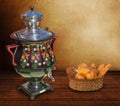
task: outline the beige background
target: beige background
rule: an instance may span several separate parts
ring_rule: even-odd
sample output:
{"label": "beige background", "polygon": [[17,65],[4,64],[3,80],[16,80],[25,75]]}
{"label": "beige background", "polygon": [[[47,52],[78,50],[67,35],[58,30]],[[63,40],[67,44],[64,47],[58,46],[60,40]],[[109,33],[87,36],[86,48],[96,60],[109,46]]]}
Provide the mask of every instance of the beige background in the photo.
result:
{"label": "beige background", "polygon": [[[60,69],[65,69],[65,68],[70,65],[75,65],[76,67],[79,63],[83,63],[83,62],[88,64],[95,63],[97,64],[97,66],[102,63],[107,64],[109,63],[112,64],[112,70],[120,70],[120,16],[120,0],[22,0],[0,0],[1,5],[0,7],[2,16],[1,20],[2,19],[1,23],[3,27],[3,28],[8,30],[8,32],[4,32],[4,37],[2,37],[5,42],[8,43],[14,42],[9,38],[10,33],[19,29],[24,28],[24,26],[19,16],[22,12],[27,11],[28,11],[30,5],[34,5],[36,10],[39,11],[44,14],[45,17],[41,23],[41,27],[43,28],[47,25],[49,27],[51,31],[55,32],[57,40],[56,40],[54,48],[56,57],[57,59],[57,68]],[[7,15],[3,14],[7,12]]]}

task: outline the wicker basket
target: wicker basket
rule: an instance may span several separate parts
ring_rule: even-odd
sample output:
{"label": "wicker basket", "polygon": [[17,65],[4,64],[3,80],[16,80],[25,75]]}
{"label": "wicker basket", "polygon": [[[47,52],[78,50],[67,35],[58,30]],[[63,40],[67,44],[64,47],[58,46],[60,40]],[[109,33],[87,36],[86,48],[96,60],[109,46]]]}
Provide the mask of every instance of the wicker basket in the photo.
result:
{"label": "wicker basket", "polygon": [[69,78],[69,87],[74,90],[81,91],[93,91],[101,89],[103,86],[103,78],[94,79],[90,80],[89,79],[83,80],[85,79],[81,80],[83,79],[80,80],[74,79]]}

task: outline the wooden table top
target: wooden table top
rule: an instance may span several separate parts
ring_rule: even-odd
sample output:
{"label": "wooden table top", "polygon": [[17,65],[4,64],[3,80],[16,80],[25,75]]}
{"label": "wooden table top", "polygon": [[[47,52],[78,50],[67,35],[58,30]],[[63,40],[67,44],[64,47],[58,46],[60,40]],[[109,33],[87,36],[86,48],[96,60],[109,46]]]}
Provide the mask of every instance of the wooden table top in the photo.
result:
{"label": "wooden table top", "polygon": [[68,79],[66,75],[65,70],[59,71],[61,70],[57,70],[53,72],[53,74],[56,80],[57,81],[53,82],[49,79],[46,79],[47,82],[53,86],[54,90],[55,91],[49,91],[40,95],[39,95],[34,99],[36,100],[30,101],[30,100],[29,96],[25,93],[24,92],[17,89],[19,85],[26,82],[28,80],[18,75],[12,68],[7,68],[9,69],[1,69],[0,72],[0,106],[58,106],[82,106],[120,106],[120,72],[108,72],[105,77],[104,80],[104,87],[98,91],[86,92],[80,92],[72,90],[68,87]]}

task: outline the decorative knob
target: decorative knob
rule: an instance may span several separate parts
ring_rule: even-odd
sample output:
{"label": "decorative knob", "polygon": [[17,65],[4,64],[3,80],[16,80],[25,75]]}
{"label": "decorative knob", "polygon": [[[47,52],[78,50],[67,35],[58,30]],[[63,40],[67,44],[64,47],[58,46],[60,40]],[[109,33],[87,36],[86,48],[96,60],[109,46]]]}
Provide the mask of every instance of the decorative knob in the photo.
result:
{"label": "decorative knob", "polygon": [[45,31],[48,31],[50,29],[47,27],[45,27]]}
{"label": "decorative knob", "polygon": [[30,6],[31,13],[34,9],[34,6]]}

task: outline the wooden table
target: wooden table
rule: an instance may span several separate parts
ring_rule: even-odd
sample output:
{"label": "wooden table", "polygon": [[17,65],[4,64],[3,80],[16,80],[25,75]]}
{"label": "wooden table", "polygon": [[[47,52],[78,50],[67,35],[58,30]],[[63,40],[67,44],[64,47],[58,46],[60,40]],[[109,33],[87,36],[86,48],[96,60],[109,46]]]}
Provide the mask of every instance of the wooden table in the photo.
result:
{"label": "wooden table", "polygon": [[28,99],[30,99],[28,95],[22,91],[21,91],[17,89],[19,85],[27,81],[23,78],[17,74],[16,73],[12,68],[6,67],[6,69],[1,69],[0,72],[0,106],[65,106],[63,105],[68,106],[120,106],[120,72],[108,72],[104,79],[104,86],[101,90],[92,92],[80,92],[72,90],[68,87],[68,79],[66,75],[65,70],[57,70],[53,72],[54,76],[56,80],[55,82],[51,82],[50,79],[46,79],[46,81],[52,85],[54,89],[54,91],[49,91],[36,97],[35,100],[31,101]]}

